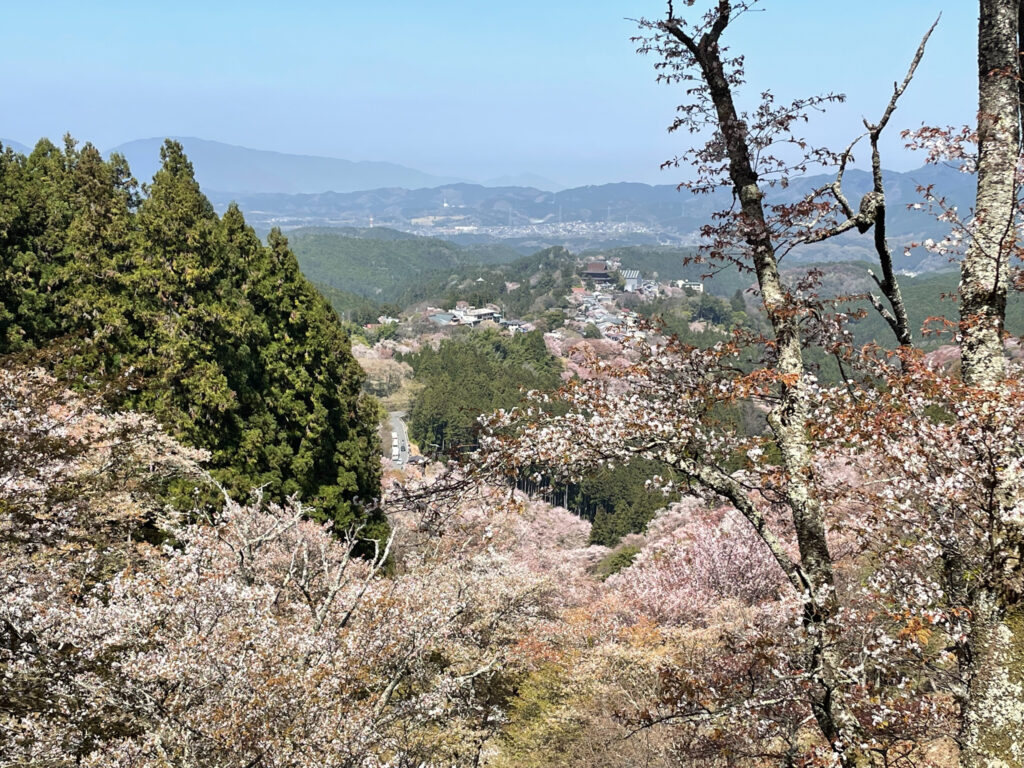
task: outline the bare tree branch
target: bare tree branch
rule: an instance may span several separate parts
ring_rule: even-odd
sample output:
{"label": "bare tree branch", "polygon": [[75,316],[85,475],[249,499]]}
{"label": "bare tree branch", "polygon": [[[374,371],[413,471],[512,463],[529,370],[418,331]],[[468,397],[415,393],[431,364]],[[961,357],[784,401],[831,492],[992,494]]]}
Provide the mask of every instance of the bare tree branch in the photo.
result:
{"label": "bare tree branch", "polygon": [[[892,252],[886,239],[885,194],[879,147],[879,139],[897,106],[898,101],[909,85],[924,54],[927,43],[941,17],[941,13],[923,36],[902,82],[894,85],[893,94],[877,124],[864,120],[872,151],[872,172],[873,188],[861,200],[858,211],[854,213],[852,206],[842,191],[842,180],[853,147],[863,135],[852,142],[842,156],[836,179],[828,189],[835,198],[846,217],[845,221],[831,228],[809,232],[803,239],[803,243],[815,243],[837,236],[855,227],[863,234],[874,225],[874,243],[882,274],[881,279],[870,273],[892,309],[886,309],[878,297],[872,296],[871,303],[889,325],[901,346],[912,346],[912,334],[907,311],[893,267]],[[812,196],[818,196],[823,190],[817,190]]]}

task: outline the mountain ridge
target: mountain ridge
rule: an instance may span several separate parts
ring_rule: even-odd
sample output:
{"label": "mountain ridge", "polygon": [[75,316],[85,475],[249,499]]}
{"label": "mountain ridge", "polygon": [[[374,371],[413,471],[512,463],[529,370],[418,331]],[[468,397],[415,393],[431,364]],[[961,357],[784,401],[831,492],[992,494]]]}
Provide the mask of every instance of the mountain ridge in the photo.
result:
{"label": "mountain ridge", "polygon": [[[196,171],[196,177],[204,190],[229,189],[235,193],[255,194],[262,193],[306,194],[330,191],[356,191],[376,186],[431,186],[459,182],[458,178],[430,174],[395,163],[383,161],[354,161],[338,158],[256,149],[195,137],[170,137],[182,144]],[[147,181],[159,166],[159,150],[165,139],[161,136],[127,142],[105,151],[106,157],[115,151],[125,156],[139,181]]]}
{"label": "mountain ridge", "polygon": [[27,155],[31,152],[31,148],[23,144],[12,139],[4,138],[0,138],[0,145],[6,148],[10,148],[16,152]]}
{"label": "mountain ridge", "polygon": [[[334,192],[300,195],[209,192],[210,199],[219,210],[225,210],[230,202],[237,202],[258,229],[316,226],[389,227],[466,244],[524,238],[533,249],[558,244],[578,250],[600,242],[693,245],[701,227],[711,220],[712,214],[731,205],[731,190],[720,190],[710,195],[693,195],[672,185],[651,185],[635,182],[616,182],[551,192],[533,187],[487,187],[463,182],[418,189],[382,188],[345,193]],[[888,233],[899,244],[942,237],[946,228],[925,211],[912,208],[924,201],[917,188],[932,185],[963,211],[967,211],[974,192],[974,177],[940,166],[925,166],[905,172],[885,171]],[[821,174],[793,179],[787,187],[776,186],[765,191],[770,203],[793,202],[832,181],[832,175]],[[844,190],[855,206],[862,195],[871,189],[871,173],[853,168],[846,173]],[[816,258],[840,241],[850,247],[857,239],[842,238],[819,245]],[[870,242],[857,245],[870,249]]]}
{"label": "mountain ridge", "polygon": [[[179,138],[194,168],[197,180],[221,214],[236,200],[250,221],[260,231],[316,226],[389,227],[468,245],[504,242],[525,253],[557,244],[575,250],[633,245],[692,245],[714,213],[732,204],[731,190],[723,189],[708,195],[692,195],[673,184],[654,185],[638,182],[614,182],[549,191],[539,186],[490,186],[428,174],[390,162],[365,162],[253,149],[203,139]],[[974,178],[942,166],[924,166],[905,172],[885,171],[889,235],[897,245],[944,236],[945,228],[925,212],[908,209],[922,200],[917,187],[932,185],[965,212],[973,199]],[[146,181],[158,167],[162,138],[131,141],[111,149],[125,155],[137,178]],[[765,187],[768,203],[792,202],[833,180],[827,173],[792,179],[787,187]],[[814,248],[813,259],[870,258],[870,244],[845,236]],[[854,205],[871,187],[869,172],[850,168],[843,184]],[[545,178],[523,174],[492,181],[534,181],[540,186]],[[899,257],[901,269],[935,268],[916,259],[906,263]],[[11,139],[9,146],[28,153],[30,149]]]}

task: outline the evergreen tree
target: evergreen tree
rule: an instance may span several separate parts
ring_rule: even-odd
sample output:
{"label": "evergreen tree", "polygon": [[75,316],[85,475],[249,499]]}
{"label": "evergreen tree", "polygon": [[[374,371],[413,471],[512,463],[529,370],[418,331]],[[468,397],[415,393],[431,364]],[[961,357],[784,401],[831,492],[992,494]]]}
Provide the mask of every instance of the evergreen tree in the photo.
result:
{"label": "evergreen tree", "polygon": [[[116,381],[110,405],[151,413],[180,440],[209,450],[212,474],[236,497],[246,497],[253,487],[278,500],[298,493],[317,516],[346,526],[363,520],[379,492],[379,452],[375,404],[360,393],[363,376],[334,312],[301,273],[284,237],[275,231],[264,246],[234,205],[219,219],[195,180],[192,166],[177,142],[167,141],[161,151],[162,164],[143,200],[122,157],[105,161],[91,144],[79,149],[67,138],[63,151],[43,140],[27,159],[6,150],[0,157],[0,354],[41,349],[64,380],[83,388]],[[367,532],[379,536],[386,524],[374,516]]]}

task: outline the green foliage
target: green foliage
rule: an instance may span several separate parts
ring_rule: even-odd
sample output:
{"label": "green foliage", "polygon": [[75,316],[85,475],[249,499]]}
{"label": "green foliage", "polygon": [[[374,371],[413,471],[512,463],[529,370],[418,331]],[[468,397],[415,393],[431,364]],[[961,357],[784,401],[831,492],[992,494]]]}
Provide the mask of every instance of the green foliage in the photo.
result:
{"label": "green foliage", "polygon": [[737,289],[730,299],[730,305],[734,313],[746,312],[746,304],[742,289]]}
{"label": "green foliage", "polygon": [[[497,303],[509,317],[536,317],[563,303],[563,298],[576,283],[574,258],[562,247],[550,248],[525,258],[508,247],[487,244],[460,246],[442,240],[414,236],[385,229],[311,228],[292,231],[290,239],[304,273],[318,284],[342,317],[358,323],[372,322],[382,312],[370,308],[381,306],[375,302],[391,302],[393,307],[428,301],[443,307],[452,307],[460,300],[476,306]],[[505,284],[519,282],[519,287],[508,291]],[[359,296],[371,304],[360,304]]]}
{"label": "green foliage", "polygon": [[[748,326],[749,320],[746,313],[734,311],[729,301],[721,299],[707,293],[690,293],[686,296],[671,298],[661,298],[640,305],[636,310],[640,315],[661,325],[666,333],[674,334],[684,343],[699,347],[709,347],[727,338],[729,330],[735,325]],[[703,325],[702,330],[692,330],[690,325],[697,321]]]}
{"label": "green foliage", "polygon": [[521,681],[507,708],[507,723],[500,734],[501,750],[494,760],[497,768],[540,768],[557,765],[572,765],[579,739],[586,737],[584,718],[574,713],[578,692],[568,669],[561,665],[550,663],[541,666]]}
{"label": "green foliage", "polygon": [[[474,445],[477,416],[517,405],[524,389],[552,390],[560,384],[560,364],[547,351],[539,331],[507,338],[492,330],[470,332],[442,342],[437,350],[428,347],[417,353],[401,358],[412,366],[417,381],[424,385],[413,402],[408,419],[411,437],[426,451],[445,451],[465,449]],[[551,489],[552,499],[593,522],[590,542],[613,547],[625,534],[642,532],[654,513],[672,500],[659,491],[648,488],[647,481],[654,473],[671,476],[671,472],[656,462],[637,459],[628,464],[595,471],[576,484]]]}
{"label": "green foliage", "polygon": [[380,340],[393,339],[398,336],[398,325],[393,323],[381,324],[374,322],[369,324],[369,327],[350,322],[341,322],[341,327],[346,335],[353,340],[358,340],[366,346],[371,347]]}
{"label": "green foliage", "polygon": [[564,326],[565,322],[565,314],[563,310],[556,308],[547,310],[538,320],[539,327],[546,331],[552,331]]}
{"label": "green foliage", "polygon": [[518,317],[534,315],[564,304],[564,298],[579,281],[576,272],[575,260],[565,248],[557,247],[544,250],[515,262],[504,268],[505,279],[510,282],[519,283],[519,287],[508,292],[498,300],[508,315]]}
{"label": "green foliage", "polygon": [[342,321],[361,326],[367,324],[376,323],[378,318],[382,315],[397,316],[401,311],[398,305],[381,303],[356,293],[335,288],[318,282],[315,287],[327,300]]}
{"label": "green foliage", "polygon": [[[0,354],[59,347],[54,370],[66,381],[85,389],[120,380],[109,405],[152,413],[179,440],[211,451],[210,470],[229,492],[241,498],[258,486],[274,500],[298,494],[321,515],[345,526],[364,515],[362,503],[372,501],[379,493],[379,451],[373,403],[359,393],[363,376],[333,311],[301,273],[284,237],[275,230],[263,246],[234,205],[219,219],[194,179],[193,169],[177,143],[168,140],[161,151],[162,164],[143,200],[122,158],[107,161],[88,143],[79,150],[69,138],[63,151],[43,140],[27,159],[7,151],[0,156]],[[383,519],[374,519],[370,527],[383,531]]]}
{"label": "green foliage", "polygon": [[638,546],[629,545],[616,548],[597,563],[595,569],[599,577],[603,580],[630,566],[641,550]]}
{"label": "green foliage", "polygon": [[622,537],[630,533],[641,533],[657,511],[679,497],[675,495],[667,497],[659,491],[648,487],[648,481],[653,475],[672,476],[671,472],[660,463],[638,458],[628,463],[594,471],[569,490],[567,508],[592,521],[590,543],[614,547]]}
{"label": "green foliage", "polygon": [[551,390],[559,385],[560,363],[547,352],[541,332],[536,332],[509,337],[492,330],[482,330],[443,341],[437,350],[428,347],[402,359],[412,365],[417,381],[425,385],[415,398],[409,416],[410,436],[425,450],[437,449],[443,451],[473,445],[477,416],[499,409],[512,407],[520,402],[523,389]]}
{"label": "green foliage", "polygon": [[732,317],[732,310],[730,304],[707,293],[701,293],[693,310],[693,319],[721,326],[728,325]]}
{"label": "green foliage", "polygon": [[585,327],[583,333],[583,338],[588,339],[598,339],[602,338],[601,332],[594,323],[588,323]]}
{"label": "green foliage", "polygon": [[[553,247],[506,264],[487,266],[470,266],[438,271],[409,287],[398,302],[405,306],[420,301],[428,301],[450,309],[461,299],[474,305],[497,304],[508,318],[538,318],[546,311],[564,305],[564,298],[579,281],[575,273],[575,259],[565,248]],[[509,291],[508,284],[519,284]]]}
{"label": "green foliage", "polygon": [[[910,327],[917,346],[927,348],[952,343],[949,328],[955,328],[959,320],[959,305],[955,299],[959,280],[959,271],[947,271],[915,276],[898,276],[899,284],[908,311]],[[865,310],[865,317],[852,321],[851,326],[856,342],[860,344],[875,342],[887,347],[895,346],[894,336],[887,323],[865,300],[854,305]],[[1024,296],[1019,292],[1011,291],[1007,297],[1006,316],[1006,330],[1013,335],[1024,335]],[[940,320],[928,323],[931,333],[925,336],[921,330],[929,318],[941,318],[953,325],[945,326]],[[945,331],[940,335],[933,331]]]}
{"label": "green foliage", "polygon": [[310,228],[291,231],[290,236],[292,246],[304,273],[314,282],[381,301],[396,301],[425,282],[436,280],[439,274],[448,274],[463,267],[507,262],[519,258],[519,254],[510,248],[489,245],[462,247],[443,240],[406,235],[385,229],[356,230],[348,228]]}

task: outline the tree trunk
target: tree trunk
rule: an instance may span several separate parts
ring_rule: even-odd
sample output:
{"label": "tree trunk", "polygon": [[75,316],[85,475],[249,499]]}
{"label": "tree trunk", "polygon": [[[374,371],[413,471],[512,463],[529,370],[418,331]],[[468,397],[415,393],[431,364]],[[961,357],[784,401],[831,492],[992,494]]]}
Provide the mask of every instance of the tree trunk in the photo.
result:
{"label": "tree trunk", "polygon": [[971,601],[972,614],[969,641],[970,652],[968,694],[961,731],[961,767],[966,768],[1019,768],[1024,765],[1024,612],[1009,610],[998,592],[986,587],[977,590]]}
{"label": "tree trunk", "polygon": [[698,43],[670,23],[665,29],[689,49],[698,64],[709,93],[729,160],[729,176],[741,207],[740,220],[768,317],[773,330],[777,355],[775,368],[780,380],[780,402],[767,416],[787,475],[785,495],[794,525],[800,556],[800,570],[804,583],[804,625],[808,638],[806,665],[812,681],[811,706],[817,724],[845,766],[854,764],[852,742],[857,722],[846,706],[839,674],[840,662],[830,635],[832,621],[838,610],[831,556],[826,542],[824,516],[821,504],[810,489],[811,459],[807,427],[811,406],[799,327],[800,318],[780,277],[774,245],[766,219],[758,176],[752,161],[746,124],[738,115],[717,39],[728,23],[729,3],[719,4],[720,19]]}
{"label": "tree trunk", "polygon": [[962,265],[960,291],[961,343],[963,377],[967,384],[990,387],[1002,380],[1006,369],[1002,341],[1006,302],[1008,258],[1015,236],[1016,171],[1020,145],[1018,79],[1019,59],[1017,45],[1019,0],[981,0],[979,28],[979,85],[977,194],[975,208],[975,229]]}
{"label": "tree trunk", "polygon": [[[960,291],[962,376],[967,385],[996,389],[1004,378],[1006,366],[1002,339],[1005,316],[1008,260],[1015,241],[1016,173],[1020,149],[1019,45],[1018,40],[1019,0],[981,0],[978,43],[979,85],[978,141],[979,147],[975,230],[962,266]],[[1005,548],[1019,545],[1020,531],[1009,508],[1013,502],[997,478],[991,512],[991,547],[986,572],[969,590],[968,604],[971,614],[965,670],[967,684],[960,735],[961,749],[960,763],[963,768],[1019,768],[1024,765],[1024,615],[1017,592],[1004,586]]]}

